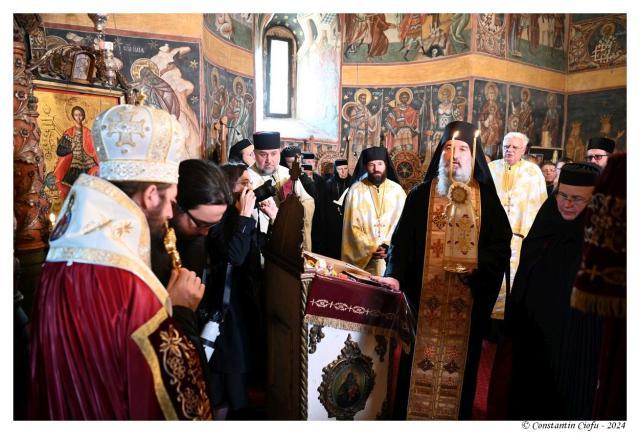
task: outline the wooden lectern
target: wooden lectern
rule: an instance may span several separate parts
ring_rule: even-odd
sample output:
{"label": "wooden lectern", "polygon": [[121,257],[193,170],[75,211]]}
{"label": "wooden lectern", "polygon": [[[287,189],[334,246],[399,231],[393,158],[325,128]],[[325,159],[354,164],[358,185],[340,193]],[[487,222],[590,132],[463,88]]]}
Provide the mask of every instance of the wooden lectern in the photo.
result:
{"label": "wooden lectern", "polygon": [[[315,269],[306,267],[302,249],[303,207],[293,193],[281,205],[264,253],[267,329],[267,413],[270,420],[365,420],[388,419],[392,410],[400,348],[409,351],[409,313],[404,295],[378,286],[335,277],[316,275]],[[335,261],[337,267],[343,262]]]}

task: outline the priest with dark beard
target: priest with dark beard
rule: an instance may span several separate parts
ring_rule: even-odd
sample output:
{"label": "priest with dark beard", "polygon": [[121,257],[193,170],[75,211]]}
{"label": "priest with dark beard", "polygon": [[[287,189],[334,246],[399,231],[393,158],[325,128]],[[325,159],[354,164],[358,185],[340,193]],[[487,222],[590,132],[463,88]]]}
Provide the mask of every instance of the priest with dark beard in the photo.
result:
{"label": "priest with dark beard", "polygon": [[350,186],[351,182],[351,176],[349,175],[347,161],[346,159],[336,159],[334,162],[334,170],[332,175],[327,182],[326,209],[326,228],[325,226],[327,256],[337,259],[341,258],[341,247],[344,210],[340,200]]}
{"label": "priest with dark beard", "polygon": [[360,268],[364,269],[375,276],[383,276],[386,265],[387,252],[393,232],[401,214],[406,194],[400,185],[392,163],[386,148],[376,146],[362,150],[353,175],[355,180],[348,192],[345,199],[341,259]]}
{"label": "priest with dark beard", "polygon": [[470,419],[475,393],[482,338],[489,324],[491,311],[497,297],[503,276],[509,265],[511,232],[509,222],[497,194],[476,130],[469,122],[454,121],[448,124],[433,157],[423,183],[413,188],[407,198],[402,214],[392,238],[385,277],[376,279],[394,289],[400,289],[406,294],[412,308],[418,313],[415,343],[412,353],[401,360],[394,409],[394,419]]}

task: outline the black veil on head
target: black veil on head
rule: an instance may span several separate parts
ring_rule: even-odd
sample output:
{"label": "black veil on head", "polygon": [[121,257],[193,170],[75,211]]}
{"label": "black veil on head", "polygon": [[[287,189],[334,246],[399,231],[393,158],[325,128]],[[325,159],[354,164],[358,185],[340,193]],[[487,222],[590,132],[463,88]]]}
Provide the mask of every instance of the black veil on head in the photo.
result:
{"label": "black veil on head", "polygon": [[[298,146],[292,145],[290,145],[281,150],[281,154],[280,165],[284,167],[288,167],[286,163],[286,158],[289,157],[294,157],[297,155],[301,155],[302,151],[301,150]],[[301,163],[302,162],[302,158],[301,157],[300,162]]]}
{"label": "black veil on head", "polygon": [[352,183],[351,182],[352,176],[351,174],[347,174],[347,176],[344,180],[339,177],[337,168],[341,166],[348,166],[348,160],[346,159],[340,159],[342,158],[334,160],[333,169],[333,173],[331,177],[333,179],[337,182],[345,182],[348,184]]}
{"label": "black veil on head", "polygon": [[[461,140],[467,143],[472,153],[473,153],[472,147],[475,134],[477,130],[471,123],[460,121],[453,121],[446,126],[439,143],[433,155],[425,176],[424,182],[429,182],[438,176],[438,168],[440,159],[443,152],[445,143],[450,140],[454,133],[459,132],[455,140]],[[474,177],[479,183],[486,184],[488,183],[493,184],[493,182],[489,168],[485,158],[480,137],[479,135],[476,140],[476,153],[474,173]]]}
{"label": "black veil on head", "polygon": [[249,146],[251,146],[254,144],[250,140],[245,138],[236,143],[230,148],[228,157],[229,161],[239,162],[243,162],[242,155],[242,151]]}
{"label": "black veil on head", "polygon": [[374,146],[365,149],[361,152],[353,173],[352,178],[354,182],[361,180],[361,178],[366,177],[367,173],[367,163],[374,160],[381,160],[385,162],[386,168],[386,178],[399,184],[399,180],[392,162],[387,150],[385,146]]}

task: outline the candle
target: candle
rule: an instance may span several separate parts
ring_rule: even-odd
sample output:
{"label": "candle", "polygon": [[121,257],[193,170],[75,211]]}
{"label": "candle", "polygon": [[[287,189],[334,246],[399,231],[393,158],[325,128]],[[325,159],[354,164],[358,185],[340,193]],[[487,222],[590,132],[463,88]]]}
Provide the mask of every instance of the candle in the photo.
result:
{"label": "candle", "polygon": [[468,182],[469,182],[473,179],[473,175],[475,166],[476,156],[476,145],[477,139],[480,134],[480,129],[477,129],[474,135],[473,144],[472,156],[472,160],[471,164],[472,164],[471,174]]}
{"label": "candle", "polygon": [[52,232],[55,225],[56,217],[57,216],[53,213],[50,213],[48,217],[49,219],[49,223],[48,228],[50,233]]}
{"label": "candle", "polygon": [[480,134],[480,130],[479,129],[475,131],[473,142],[473,148],[472,152],[473,156],[473,160],[475,163],[476,150],[476,146],[477,138],[478,138]]}
{"label": "candle", "polygon": [[453,165],[455,150],[455,140],[458,135],[458,131],[455,131],[452,136],[451,141],[450,163],[450,167],[449,176],[452,183],[453,181]]}

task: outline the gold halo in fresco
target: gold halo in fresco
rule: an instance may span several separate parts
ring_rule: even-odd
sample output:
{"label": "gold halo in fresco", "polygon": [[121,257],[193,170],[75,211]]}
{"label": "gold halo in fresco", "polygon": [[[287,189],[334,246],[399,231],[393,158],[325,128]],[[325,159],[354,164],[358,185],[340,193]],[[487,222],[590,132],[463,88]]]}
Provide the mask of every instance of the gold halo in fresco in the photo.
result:
{"label": "gold halo in fresco", "polygon": [[452,84],[448,83],[446,83],[441,86],[438,91],[438,97],[439,101],[443,102],[445,99],[444,95],[447,91],[449,93],[449,97],[447,99],[450,101],[452,101],[456,94],[456,92],[455,88]]}
{"label": "gold halo in fresco", "polygon": [[[217,68],[213,67],[210,74],[210,83],[213,91],[216,91],[217,89],[220,85],[220,79],[219,72]],[[215,82],[214,80],[215,77]]]}
{"label": "gold halo in fresco", "polygon": [[366,96],[366,103],[367,105],[371,102],[372,98],[371,92],[368,89],[362,88],[356,91],[354,95],[354,101],[358,101],[360,95],[363,94]]}
{"label": "gold halo in fresco", "polygon": [[154,62],[147,58],[140,58],[135,60],[132,64],[130,68],[130,73],[134,81],[140,80],[140,71],[145,67],[149,68],[155,75],[159,76],[159,68]]}
{"label": "gold halo in fresco", "polygon": [[601,35],[606,36],[604,37],[611,36],[615,31],[615,24],[610,22],[605,24],[601,27]]}
{"label": "gold halo in fresco", "polygon": [[487,82],[484,87],[484,94],[487,100],[489,100],[489,91],[492,89],[496,97],[495,99],[497,99],[499,92],[496,83],[492,82]]}
{"label": "gold halo in fresco", "polygon": [[[244,95],[246,92],[246,86],[244,80],[240,77],[236,77],[233,81],[233,90],[234,94],[240,95]],[[242,87],[242,89],[240,93],[236,92],[237,86],[239,83]]]}
{"label": "gold halo in fresco", "polygon": [[413,93],[410,88],[404,87],[399,89],[396,93],[395,98],[396,105],[400,105],[400,100],[399,98],[402,93],[407,93],[409,96],[409,98],[406,105],[410,105],[413,100]]}

